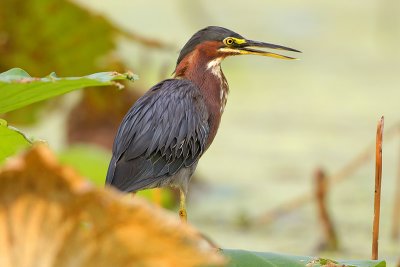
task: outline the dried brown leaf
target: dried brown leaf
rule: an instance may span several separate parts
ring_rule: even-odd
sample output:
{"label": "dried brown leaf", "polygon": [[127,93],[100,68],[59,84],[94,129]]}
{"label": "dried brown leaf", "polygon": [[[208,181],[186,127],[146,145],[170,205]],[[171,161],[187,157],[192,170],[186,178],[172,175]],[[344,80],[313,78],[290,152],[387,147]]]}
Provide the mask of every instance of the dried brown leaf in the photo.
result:
{"label": "dried brown leaf", "polygon": [[193,228],[180,222],[176,217],[139,199],[125,200],[116,192],[110,189],[97,189],[92,187],[71,169],[60,165],[45,145],[36,145],[32,150],[8,163],[0,172],[0,266],[5,267],[53,266],[62,267],[71,266],[75,267],[130,266],[204,266],[223,265],[224,259],[202,239]]}

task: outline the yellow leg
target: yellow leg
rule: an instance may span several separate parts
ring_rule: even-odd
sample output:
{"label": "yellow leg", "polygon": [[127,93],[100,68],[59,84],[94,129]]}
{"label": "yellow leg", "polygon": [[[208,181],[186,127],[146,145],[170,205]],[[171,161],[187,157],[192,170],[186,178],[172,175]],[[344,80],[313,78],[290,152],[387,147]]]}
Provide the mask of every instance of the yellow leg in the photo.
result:
{"label": "yellow leg", "polygon": [[186,223],[187,221],[186,203],[186,197],[184,192],[181,188],[180,190],[180,207],[179,214],[181,221]]}

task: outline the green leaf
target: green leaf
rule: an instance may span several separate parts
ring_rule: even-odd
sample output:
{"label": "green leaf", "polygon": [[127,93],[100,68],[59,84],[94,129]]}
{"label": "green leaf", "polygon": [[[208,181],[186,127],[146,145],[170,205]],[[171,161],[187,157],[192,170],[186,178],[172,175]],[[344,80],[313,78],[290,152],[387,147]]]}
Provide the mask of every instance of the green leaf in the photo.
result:
{"label": "green leaf", "polygon": [[8,126],[6,121],[0,118],[0,163],[2,163],[7,157],[11,156],[20,150],[27,147],[31,145],[32,141],[27,138],[24,134],[14,127]]}
{"label": "green leaf", "polygon": [[59,78],[53,73],[46,77],[42,78],[34,78],[24,71],[18,68],[15,68],[0,74],[0,114],[8,112],[28,105],[39,101],[70,92],[85,87],[98,86],[115,85],[121,87],[123,87],[115,81],[122,80],[136,80],[137,76],[131,73],[122,74],[115,72],[103,72],[81,77],[75,77]]}
{"label": "green leaf", "polygon": [[386,265],[385,261],[361,260],[339,260],[337,261],[329,259],[306,256],[297,256],[265,252],[258,252],[239,250],[223,249],[222,251],[224,255],[228,257],[230,260],[228,267],[278,267],[282,266],[289,267],[315,267],[332,266],[361,267],[385,267]]}

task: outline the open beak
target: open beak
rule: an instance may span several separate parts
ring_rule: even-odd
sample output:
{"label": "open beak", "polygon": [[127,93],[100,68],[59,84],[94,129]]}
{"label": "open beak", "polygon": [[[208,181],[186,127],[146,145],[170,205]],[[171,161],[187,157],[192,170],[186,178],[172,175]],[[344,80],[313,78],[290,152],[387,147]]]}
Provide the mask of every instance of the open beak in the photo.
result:
{"label": "open beak", "polygon": [[246,55],[250,54],[253,55],[265,56],[277,58],[282,59],[297,59],[292,57],[291,57],[274,53],[266,51],[259,50],[254,48],[265,48],[281,50],[296,52],[302,53],[301,52],[301,51],[291,48],[283,46],[267,43],[257,41],[249,40],[245,40],[245,42],[234,48],[239,54]]}

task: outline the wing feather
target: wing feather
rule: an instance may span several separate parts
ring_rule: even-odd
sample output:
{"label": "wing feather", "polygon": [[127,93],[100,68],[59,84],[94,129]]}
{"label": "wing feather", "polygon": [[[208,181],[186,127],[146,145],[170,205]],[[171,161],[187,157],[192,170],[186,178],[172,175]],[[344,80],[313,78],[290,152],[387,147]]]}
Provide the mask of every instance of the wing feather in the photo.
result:
{"label": "wing feather", "polygon": [[161,179],[171,177],[184,167],[189,167],[195,163],[204,152],[209,131],[208,119],[209,115],[202,96],[197,86],[187,80],[170,79],[157,84],[135,103],[124,118],[117,133],[113,147],[113,153],[107,174],[106,183],[114,186],[123,191],[134,191],[145,188]]}

